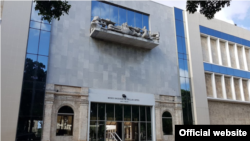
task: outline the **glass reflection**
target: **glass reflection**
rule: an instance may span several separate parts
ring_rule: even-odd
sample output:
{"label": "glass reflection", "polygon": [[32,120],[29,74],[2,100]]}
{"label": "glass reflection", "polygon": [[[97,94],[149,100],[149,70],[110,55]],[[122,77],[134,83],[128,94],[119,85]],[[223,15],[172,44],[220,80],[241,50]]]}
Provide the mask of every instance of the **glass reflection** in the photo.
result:
{"label": "glass reflection", "polygon": [[30,21],[30,27],[33,28],[40,29],[41,23],[40,22]]}
{"label": "glass reflection", "polygon": [[134,20],[135,13],[133,11],[127,10],[127,19],[128,17],[127,21],[128,25],[134,27],[135,27],[135,18]]}
{"label": "glass reflection", "polygon": [[147,140],[152,140],[152,135],[151,131],[152,131],[151,127],[151,123],[147,123]]}
{"label": "glass reflection", "polygon": [[51,29],[51,25],[49,24],[41,24],[41,29],[43,30],[50,31]]}
{"label": "glass reflection", "polygon": [[91,103],[90,116],[91,114],[90,118],[92,118],[89,120],[97,120],[97,103]]}
{"label": "glass reflection", "polygon": [[29,80],[31,81],[36,80],[38,79],[36,74],[37,66],[37,55],[35,55],[27,54],[25,62],[24,75],[23,81],[24,80]]}
{"label": "glass reflection", "polygon": [[142,27],[146,26],[146,29],[150,30],[149,29],[149,16],[143,14],[142,17],[143,15],[143,26]]}
{"label": "glass reflection", "polygon": [[29,36],[28,43],[27,52],[30,53],[37,54],[38,49],[38,45],[39,39],[40,30],[30,28],[29,32]]}
{"label": "glass reflection", "polygon": [[132,121],[139,121],[139,106],[132,106]]}
{"label": "glass reflection", "polygon": [[43,112],[44,96],[45,90],[35,90],[33,94],[32,107],[32,111],[31,113],[33,117],[41,117],[43,116]]}
{"label": "glass reflection", "polygon": [[118,19],[119,21],[118,22],[120,26],[121,24],[127,22],[127,20],[126,9],[120,8],[119,9],[119,14]]}
{"label": "glass reflection", "polygon": [[147,121],[151,121],[151,107],[146,107],[147,119]]}
{"label": "glass reflection", "polygon": [[100,3],[101,7],[101,18],[106,19],[110,19],[109,9],[109,5],[105,3]]}
{"label": "glass reflection", "polygon": [[98,136],[98,141],[104,141],[105,127],[105,122],[103,121],[99,121],[97,125],[97,130],[98,134],[97,138]]}
{"label": "glass reflection", "polygon": [[141,122],[140,125],[140,137],[141,141],[146,140],[146,123]]}
{"label": "glass reflection", "polygon": [[100,5],[99,6],[100,2],[93,0],[91,4],[91,15],[92,17],[97,16],[101,16],[100,13],[100,7],[99,9]]}
{"label": "glass reflection", "polygon": [[143,28],[142,25],[142,14],[135,12],[135,27]]}
{"label": "glass reflection", "polygon": [[140,121],[146,121],[145,107],[146,106],[140,106]]}
{"label": "glass reflection", "polygon": [[118,121],[122,121],[123,119],[123,105],[115,105],[115,120]]}
{"label": "glass reflection", "polygon": [[36,12],[35,7],[36,3],[34,2],[32,5],[32,9],[31,20],[41,22],[41,16],[37,14],[40,12],[37,10]]}
{"label": "glass reflection", "polygon": [[45,31],[41,31],[40,39],[39,44],[39,53],[38,51],[39,54],[48,56],[49,51],[50,39],[50,32]]}
{"label": "glass reflection", "polygon": [[116,23],[118,23],[118,7],[111,5],[110,6],[110,20]]}
{"label": "glass reflection", "polygon": [[98,120],[105,120],[105,104],[98,104]]}
{"label": "glass reflection", "polygon": [[39,67],[45,71],[46,74],[47,70],[47,67],[48,57],[44,56],[38,56],[38,60],[39,66],[37,67]]}
{"label": "glass reflection", "polygon": [[131,106],[129,105],[124,105],[124,121],[131,121]]}
{"label": "glass reflection", "polygon": [[[90,121],[90,125],[89,136],[89,140],[92,141],[96,141],[97,137],[96,133],[97,129],[96,126],[97,128],[97,121]],[[92,104],[91,105],[92,107]]]}
{"label": "glass reflection", "polygon": [[114,120],[114,104],[106,104],[106,110],[107,120]]}

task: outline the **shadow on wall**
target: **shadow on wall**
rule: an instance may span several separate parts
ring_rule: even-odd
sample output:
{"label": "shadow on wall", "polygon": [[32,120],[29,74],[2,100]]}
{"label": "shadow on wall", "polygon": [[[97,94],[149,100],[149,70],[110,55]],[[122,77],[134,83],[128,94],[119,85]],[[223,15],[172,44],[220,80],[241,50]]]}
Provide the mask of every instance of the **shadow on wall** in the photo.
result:
{"label": "shadow on wall", "polygon": [[[109,57],[115,60],[117,60],[117,59],[122,62],[119,63],[129,62],[131,64],[140,64],[145,61],[149,61],[154,58],[158,60],[166,60],[166,54],[165,54],[158,49],[156,48],[150,50],[150,49],[141,48],[133,46],[130,46],[122,44],[111,42],[106,41],[104,40],[92,38],[90,38],[90,48],[93,48],[91,49],[96,50],[102,54],[105,54],[105,57]],[[99,61],[101,61],[104,59],[100,58],[103,56],[99,56]],[[153,55],[154,53],[154,57]]]}

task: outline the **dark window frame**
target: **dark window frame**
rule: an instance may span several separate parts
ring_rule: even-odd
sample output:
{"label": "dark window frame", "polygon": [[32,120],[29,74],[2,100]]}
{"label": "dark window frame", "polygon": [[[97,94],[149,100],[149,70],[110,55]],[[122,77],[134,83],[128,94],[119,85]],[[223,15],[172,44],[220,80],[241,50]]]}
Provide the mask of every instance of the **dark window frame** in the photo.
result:
{"label": "dark window frame", "polygon": [[[173,135],[173,122],[171,113],[167,111],[165,111],[164,113],[163,111],[162,117],[162,129],[163,135]],[[164,131],[163,120],[170,120],[171,122],[171,128],[170,129],[172,130],[168,131]],[[171,116],[169,117],[165,117],[163,116],[166,112],[167,113]],[[169,124],[169,126],[170,126],[170,125]]]}
{"label": "dark window frame", "polygon": [[[58,134],[58,130],[61,130],[59,129],[56,127],[56,136],[73,136],[74,121],[74,111],[73,110],[71,107],[67,106],[63,106],[58,110],[57,117],[57,124],[58,122],[58,116],[61,116],[61,119],[64,117],[64,116],[68,117],[68,120],[70,116],[72,119],[72,124],[70,132],[71,133],[67,135],[63,134]],[[67,107],[71,108],[71,109],[73,112],[71,113],[59,113],[60,109],[65,108],[63,107]],[[64,121],[61,120],[60,123],[60,124]],[[64,129],[60,129],[62,130]]]}

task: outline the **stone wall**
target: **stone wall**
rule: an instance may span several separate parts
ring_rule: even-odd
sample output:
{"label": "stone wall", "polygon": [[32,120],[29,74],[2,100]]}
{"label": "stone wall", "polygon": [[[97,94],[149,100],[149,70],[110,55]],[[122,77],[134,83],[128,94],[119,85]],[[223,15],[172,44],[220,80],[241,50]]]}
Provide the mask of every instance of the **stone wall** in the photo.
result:
{"label": "stone wall", "polygon": [[201,44],[203,56],[203,61],[208,62],[209,62],[209,55],[208,46],[207,37],[201,36]]}
{"label": "stone wall", "polygon": [[247,80],[242,80],[243,88],[244,93],[245,101],[250,101],[250,99],[248,89],[248,84]]}
{"label": "stone wall", "polygon": [[[155,101],[156,101],[155,105],[155,109],[156,121],[155,120],[156,126],[156,130],[155,128],[156,136],[156,141],[174,141],[175,135],[175,125],[178,125],[183,124],[182,115],[182,111],[181,98],[179,97],[167,96],[159,95],[155,95]],[[173,129],[173,135],[163,135],[162,128],[162,114],[166,111],[170,113],[172,117]]]}
{"label": "stone wall", "polygon": [[210,39],[211,48],[213,61],[214,64],[219,64],[219,59],[218,55],[217,44],[215,39]]}
{"label": "stone wall", "polygon": [[228,61],[227,57],[226,46],[225,42],[220,41],[220,45],[221,51],[222,62],[223,66],[228,66]]}
{"label": "stone wall", "polygon": [[237,48],[239,63],[240,69],[245,70],[243,56],[242,47],[241,46],[237,46]]}
{"label": "stone wall", "polygon": [[229,103],[219,102],[212,101],[208,101],[209,110],[210,120],[210,124],[245,124],[250,124],[250,105],[248,104]]}
{"label": "stone wall", "polygon": [[[88,128],[87,130],[88,109],[88,88],[84,88],[71,86],[56,85],[52,84],[47,84],[46,88],[44,116],[44,123],[42,141],[86,141],[87,139],[87,134]],[[57,120],[57,114],[59,109],[64,106],[68,106],[72,108],[74,112],[73,121],[73,135],[71,136],[56,136]]]}
{"label": "stone wall", "polygon": [[236,100],[241,100],[241,94],[240,90],[239,79],[238,78],[234,78],[234,82],[235,90]]}
{"label": "stone wall", "polygon": [[233,99],[232,95],[232,91],[231,86],[230,77],[225,77],[225,85],[226,89],[227,99]]}
{"label": "stone wall", "polygon": [[205,73],[206,86],[207,96],[209,97],[213,97],[213,92],[212,85],[211,74]]}
{"label": "stone wall", "polygon": [[231,67],[236,68],[237,68],[236,63],[235,52],[234,45],[233,44],[229,44],[230,60],[231,60]]}
{"label": "stone wall", "polygon": [[215,75],[216,91],[217,93],[217,98],[223,98],[222,88],[221,77],[223,77],[219,75]]}
{"label": "stone wall", "polygon": [[4,0],[0,0],[0,18],[2,18],[3,10],[3,6]]}

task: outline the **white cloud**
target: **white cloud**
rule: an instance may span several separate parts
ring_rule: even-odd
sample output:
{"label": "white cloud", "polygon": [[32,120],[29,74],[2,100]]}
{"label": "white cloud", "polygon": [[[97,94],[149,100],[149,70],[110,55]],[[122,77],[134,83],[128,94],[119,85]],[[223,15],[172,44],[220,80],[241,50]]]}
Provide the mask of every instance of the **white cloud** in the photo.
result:
{"label": "white cloud", "polygon": [[[230,5],[231,6],[222,8],[222,10],[215,14],[215,18],[229,23],[233,24],[236,22],[232,19],[245,20],[247,19],[247,16],[250,17],[250,15],[248,15],[247,14],[248,9],[250,9],[250,1],[248,0],[233,0]],[[174,0],[176,1],[170,0],[152,0],[154,1],[171,7],[175,7],[180,8],[184,10],[186,9],[186,0]],[[244,26],[240,26],[247,29],[249,29],[250,28],[250,24],[249,23],[249,27]]]}
{"label": "white cloud", "polygon": [[250,7],[250,1],[242,1],[238,0],[240,1],[232,1],[230,5],[230,7],[227,7],[223,8],[220,12],[216,13],[215,18],[221,20],[222,20],[229,23],[234,24],[233,18],[239,19],[240,20],[244,20],[247,16],[247,12]]}

